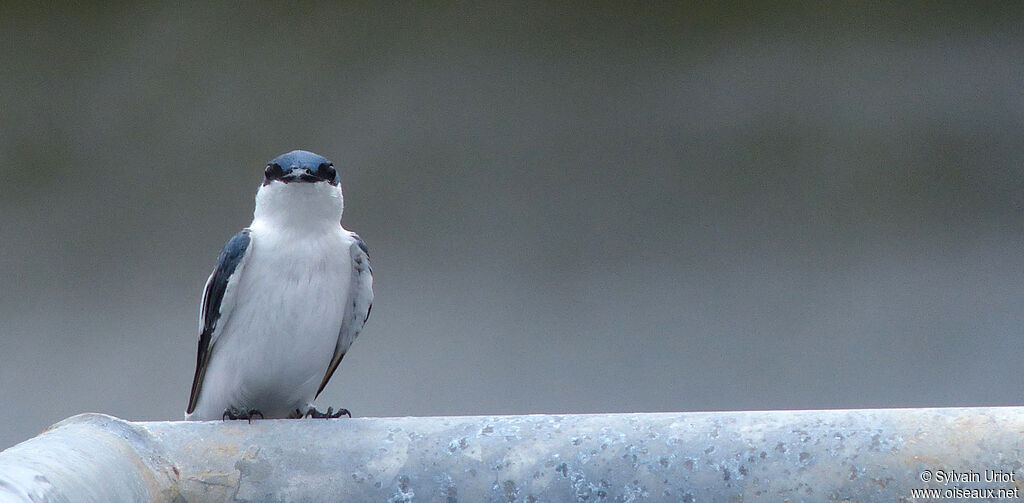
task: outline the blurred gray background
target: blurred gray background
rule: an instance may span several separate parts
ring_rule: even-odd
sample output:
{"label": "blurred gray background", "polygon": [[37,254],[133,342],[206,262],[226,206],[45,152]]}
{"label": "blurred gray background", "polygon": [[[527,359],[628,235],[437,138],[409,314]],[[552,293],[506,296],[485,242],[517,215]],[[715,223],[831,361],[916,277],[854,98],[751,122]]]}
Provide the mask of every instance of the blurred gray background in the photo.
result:
{"label": "blurred gray background", "polygon": [[911,3],[882,7],[862,2],[779,6],[629,3],[408,5],[408,3],[185,6],[84,4],[50,9],[5,3],[0,10],[0,155],[0,449],[74,413],[98,411],[138,420],[181,419],[194,371],[200,292],[223,243],[249,221],[265,161],[295,147],[323,153],[343,168],[347,228],[357,230],[371,247],[377,297],[372,318],[319,403],[350,408],[359,416],[995,405],[1024,403],[1020,352],[1024,306],[1024,46],[1021,7]]}

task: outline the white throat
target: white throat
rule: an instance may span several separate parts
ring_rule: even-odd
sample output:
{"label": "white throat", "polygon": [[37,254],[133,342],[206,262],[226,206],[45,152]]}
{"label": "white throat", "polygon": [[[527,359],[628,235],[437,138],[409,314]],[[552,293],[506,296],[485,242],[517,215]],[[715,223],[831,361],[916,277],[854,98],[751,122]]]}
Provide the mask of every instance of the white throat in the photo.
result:
{"label": "white throat", "polygon": [[253,226],[268,226],[295,233],[319,232],[323,229],[340,226],[344,203],[341,187],[322,182],[312,183],[291,182],[293,183],[273,182],[268,185],[261,186],[257,193],[254,215]]}

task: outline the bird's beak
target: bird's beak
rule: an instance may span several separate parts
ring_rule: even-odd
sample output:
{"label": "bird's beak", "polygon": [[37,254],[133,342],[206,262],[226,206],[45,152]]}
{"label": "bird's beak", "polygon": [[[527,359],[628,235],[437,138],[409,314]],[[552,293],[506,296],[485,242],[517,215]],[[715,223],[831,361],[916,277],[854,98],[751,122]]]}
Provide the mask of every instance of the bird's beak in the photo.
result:
{"label": "bird's beak", "polygon": [[280,180],[285,183],[298,182],[314,182],[323,181],[323,179],[315,175],[305,168],[296,167],[288,171]]}

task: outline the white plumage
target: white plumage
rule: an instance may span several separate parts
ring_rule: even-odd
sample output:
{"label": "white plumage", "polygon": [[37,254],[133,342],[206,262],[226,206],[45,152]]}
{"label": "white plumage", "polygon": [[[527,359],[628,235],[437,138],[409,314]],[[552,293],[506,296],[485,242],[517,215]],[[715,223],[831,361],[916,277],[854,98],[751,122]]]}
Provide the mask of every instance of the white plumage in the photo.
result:
{"label": "white plumage", "polygon": [[248,244],[234,262],[234,269],[227,279],[214,328],[209,330],[211,314],[206,297],[213,294],[218,273],[229,267],[228,247],[206,285],[201,329],[210,332],[204,363],[202,336],[191,404],[185,418],[189,420],[220,420],[229,408],[241,411],[257,410],[265,418],[298,417],[305,414],[366,322],[373,299],[372,278],[365,246],[356,234],[344,229],[340,223],[344,206],[340,183],[269,181],[258,190],[253,222],[248,228]]}

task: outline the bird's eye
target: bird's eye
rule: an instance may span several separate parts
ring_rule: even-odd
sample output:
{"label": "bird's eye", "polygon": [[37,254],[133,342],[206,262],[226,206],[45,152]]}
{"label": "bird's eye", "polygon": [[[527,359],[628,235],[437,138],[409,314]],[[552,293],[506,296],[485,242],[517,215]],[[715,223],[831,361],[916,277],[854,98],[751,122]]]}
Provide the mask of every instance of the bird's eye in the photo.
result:
{"label": "bird's eye", "polygon": [[275,163],[270,163],[272,164],[268,164],[265,170],[265,178],[268,180],[280,179],[283,175],[283,170],[279,164]]}
{"label": "bird's eye", "polygon": [[318,166],[317,172],[317,176],[322,179],[331,182],[335,180],[336,175],[336,171],[333,164],[323,163]]}

